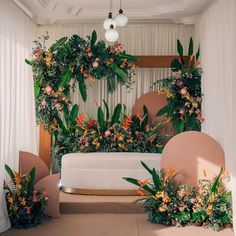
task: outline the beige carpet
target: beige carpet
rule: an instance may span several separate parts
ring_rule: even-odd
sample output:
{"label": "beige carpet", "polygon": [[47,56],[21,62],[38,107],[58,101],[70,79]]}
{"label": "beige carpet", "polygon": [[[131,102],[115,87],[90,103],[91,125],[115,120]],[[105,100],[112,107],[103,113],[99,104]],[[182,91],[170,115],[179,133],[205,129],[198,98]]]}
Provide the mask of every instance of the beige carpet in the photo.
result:
{"label": "beige carpet", "polygon": [[193,236],[233,236],[233,233],[231,229],[227,229],[218,233],[213,231],[209,229],[205,229],[201,227],[187,227],[183,228],[171,227],[163,227],[165,226],[151,224],[146,221],[143,214],[64,214],[59,219],[51,220],[47,220],[41,225],[36,228],[25,230],[10,230],[0,235],[3,236],[71,236],[182,236],[186,235]]}

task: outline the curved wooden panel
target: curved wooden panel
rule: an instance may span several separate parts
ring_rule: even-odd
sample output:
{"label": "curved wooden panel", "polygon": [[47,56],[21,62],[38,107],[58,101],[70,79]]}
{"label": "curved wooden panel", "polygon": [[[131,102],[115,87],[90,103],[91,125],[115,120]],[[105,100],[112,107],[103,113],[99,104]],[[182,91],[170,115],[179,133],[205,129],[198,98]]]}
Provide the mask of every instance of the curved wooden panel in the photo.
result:
{"label": "curved wooden panel", "polygon": [[59,209],[59,174],[55,174],[53,175],[52,175],[45,177],[37,182],[34,187],[35,187],[36,190],[44,190],[47,194],[48,197],[48,201],[45,213],[53,218],[57,218],[60,216]]}
{"label": "curved wooden panel", "polygon": [[48,168],[44,162],[37,156],[33,154],[28,152],[20,151],[19,154],[19,169],[22,174],[26,174],[30,173],[31,170],[34,166],[36,169],[35,183],[36,183],[41,179],[44,177],[49,175],[50,173]]}
{"label": "curved wooden panel", "polygon": [[207,174],[207,178],[212,179],[218,174],[220,170],[225,164],[224,156],[224,152],[219,144],[211,137],[207,134],[195,131],[189,131],[177,135],[170,140],[166,145],[163,151],[161,161],[161,168],[166,170],[171,167],[175,168],[177,172],[180,172],[176,179],[180,183],[196,186],[199,180],[205,177],[203,173]]}

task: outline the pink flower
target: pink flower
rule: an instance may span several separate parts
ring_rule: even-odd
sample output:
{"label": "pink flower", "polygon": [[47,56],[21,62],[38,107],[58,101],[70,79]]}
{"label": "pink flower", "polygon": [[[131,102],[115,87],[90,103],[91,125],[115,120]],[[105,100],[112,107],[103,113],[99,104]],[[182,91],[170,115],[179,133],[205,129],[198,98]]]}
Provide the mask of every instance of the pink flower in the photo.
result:
{"label": "pink flower", "polygon": [[48,94],[52,93],[53,90],[51,86],[48,85],[46,86],[44,91],[46,91],[44,92]]}
{"label": "pink flower", "polygon": [[194,112],[197,114],[201,114],[201,110],[199,109],[198,109]]}
{"label": "pink flower", "polygon": [[26,213],[29,214],[31,213],[31,208],[32,207],[28,206],[23,207],[26,209]]}
{"label": "pink flower", "polygon": [[60,103],[56,103],[55,106],[55,108],[59,111],[60,109],[61,111],[63,107],[62,106]]}
{"label": "pink flower", "polygon": [[92,52],[90,51],[87,53],[88,57],[92,57]]}
{"label": "pink flower", "polygon": [[182,88],[179,92],[180,94],[185,95],[187,92],[187,88],[186,87]]}
{"label": "pink flower", "polygon": [[38,202],[38,200],[39,200],[37,196],[34,196],[33,198],[33,202]]}
{"label": "pink flower", "polygon": [[185,110],[181,109],[180,109],[179,113],[182,115],[185,114]]}
{"label": "pink flower", "polygon": [[180,72],[175,72],[174,75],[175,79],[179,79],[180,77]]}
{"label": "pink flower", "polygon": [[201,97],[197,97],[196,101],[199,103],[203,100],[202,99]]}
{"label": "pink flower", "polygon": [[48,201],[48,197],[45,197],[44,200],[47,201]]}
{"label": "pink flower", "polygon": [[99,65],[100,64],[96,61],[94,61],[92,65],[94,67],[92,68],[97,68]]}
{"label": "pink flower", "polygon": [[111,135],[111,132],[108,130],[107,129],[104,133],[105,136],[107,137]]}
{"label": "pink flower", "polygon": [[180,88],[183,84],[183,82],[182,81],[178,81],[177,84]]}
{"label": "pink flower", "polygon": [[83,145],[86,147],[90,146],[89,145],[89,142],[87,142]]}
{"label": "pink flower", "polygon": [[183,198],[186,194],[185,190],[184,189],[180,189],[178,192],[179,197]]}
{"label": "pink flower", "polygon": [[84,77],[89,77],[89,72],[88,71],[84,71]]}
{"label": "pink flower", "polygon": [[41,103],[41,106],[45,107],[47,104],[46,100],[44,98]]}

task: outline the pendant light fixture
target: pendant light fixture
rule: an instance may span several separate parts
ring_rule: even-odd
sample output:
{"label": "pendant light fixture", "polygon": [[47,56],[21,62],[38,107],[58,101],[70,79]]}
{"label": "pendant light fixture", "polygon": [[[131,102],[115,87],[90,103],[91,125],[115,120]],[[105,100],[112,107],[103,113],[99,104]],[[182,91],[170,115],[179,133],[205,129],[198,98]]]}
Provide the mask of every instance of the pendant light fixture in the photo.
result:
{"label": "pendant light fixture", "polygon": [[119,35],[117,30],[115,30],[113,24],[111,24],[110,27],[110,29],[106,31],[105,36],[106,40],[109,42],[116,42],[118,39]]}
{"label": "pendant light fixture", "polygon": [[108,14],[108,18],[104,21],[103,26],[105,30],[110,30],[110,26],[113,25],[114,30],[116,28],[116,24],[115,20],[112,19],[112,10],[113,6],[112,4],[112,0],[110,0],[110,12]]}
{"label": "pendant light fixture", "polygon": [[128,21],[128,17],[124,14],[123,15],[123,11],[121,7],[121,0],[120,1],[120,6],[119,13],[115,18],[116,25],[119,27],[125,27],[127,25]]}

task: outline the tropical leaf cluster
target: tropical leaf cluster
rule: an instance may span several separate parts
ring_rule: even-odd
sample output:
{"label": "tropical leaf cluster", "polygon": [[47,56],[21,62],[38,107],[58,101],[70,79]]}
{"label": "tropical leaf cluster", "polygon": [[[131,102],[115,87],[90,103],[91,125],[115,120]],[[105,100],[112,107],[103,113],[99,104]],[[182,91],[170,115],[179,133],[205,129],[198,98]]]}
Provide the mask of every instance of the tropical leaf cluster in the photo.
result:
{"label": "tropical leaf cluster", "polygon": [[150,179],[140,180],[128,177],[124,177],[125,180],[138,187],[137,192],[143,197],[137,201],[142,201],[147,216],[147,220],[153,223],[168,225],[179,226],[193,225],[209,227],[216,231],[222,230],[227,227],[232,227],[232,209],[231,192],[227,191],[222,183],[222,169],[218,176],[212,180],[206,178],[199,181],[198,189],[187,185],[180,185],[175,183],[175,178],[178,173],[172,168],[165,171],[164,170],[158,171],[154,168],[150,168],[143,162],[141,162],[143,166],[148,172],[150,175]]}
{"label": "tropical leaf cluster", "polygon": [[155,82],[154,85],[160,94],[164,94],[167,98],[167,105],[160,110],[157,114],[157,116],[165,116],[164,122],[171,122],[173,126],[175,133],[180,133],[186,131],[192,130],[201,131],[201,124],[204,120],[202,117],[201,104],[202,100],[201,83],[201,79],[202,71],[199,60],[200,51],[199,48],[194,56],[193,43],[192,37],[189,42],[188,55],[184,57],[184,51],[181,42],[177,39],[177,49],[179,56],[179,58],[174,59],[171,64],[171,69],[173,73],[171,77],[162,79]]}
{"label": "tropical leaf cluster", "polygon": [[32,169],[29,174],[23,175],[15,171],[12,171],[10,167],[6,164],[5,168],[11,180],[8,184],[4,184],[5,193],[9,217],[12,227],[17,228],[27,228],[34,227],[41,223],[41,220],[47,217],[44,212],[47,204],[48,198],[43,190],[38,191],[34,190],[35,168]]}
{"label": "tropical leaf cluster", "polygon": [[97,35],[95,31],[93,31],[92,35],[84,39],[77,35],[73,35],[71,38],[65,37],[61,38],[48,49],[45,46],[45,41],[49,38],[47,34],[42,40],[35,41],[35,48],[33,48],[32,56],[31,60],[25,59],[26,63],[32,66],[33,72],[35,93],[37,122],[45,125],[46,129],[50,129],[50,126],[53,122],[56,115],[62,110],[64,106],[68,106],[71,102],[70,96],[72,92],[77,86],[80,92],[82,100],[85,102],[88,96],[87,91],[87,87],[95,83],[97,80],[106,79],[107,81],[108,92],[112,92],[116,89],[118,84],[127,86],[128,88],[132,83],[132,77],[134,66],[133,62],[137,60],[135,57],[128,54],[124,51],[121,44],[117,44],[107,47],[104,41],[97,41]]}
{"label": "tropical leaf cluster", "polygon": [[109,110],[107,103],[103,100],[103,108],[100,105],[97,110],[97,119],[87,116],[83,113],[79,114],[79,109],[77,105],[74,105],[70,111],[66,108],[63,109],[64,115],[64,120],[58,116],[52,129],[52,132],[54,136],[54,144],[52,148],[53,156],[57,160],[60,168],[61,159],[64,154],[74,152],[151,152],[158,153],[162,151],[164,138],[155,131],[148,123],[148,111],[145,105],[143,115],[139,114],[132,116],[128,116],[126,113],[126,107],[121,104],[117,104],[113,111]]}

